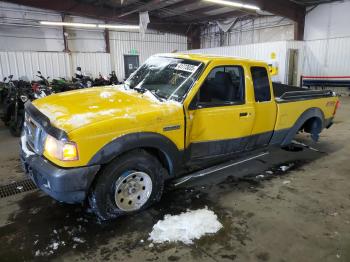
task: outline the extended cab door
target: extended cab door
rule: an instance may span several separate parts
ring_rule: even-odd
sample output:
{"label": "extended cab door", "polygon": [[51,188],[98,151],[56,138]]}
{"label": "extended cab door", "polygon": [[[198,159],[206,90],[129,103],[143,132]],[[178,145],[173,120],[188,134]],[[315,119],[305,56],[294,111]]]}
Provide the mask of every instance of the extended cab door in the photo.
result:
{"label": "extended cab door", "polygon": [[247,150],[268,145],[272,137],[276,121],[277,107],[273,94],[271,79],[270,80],[266,66],[260,65],[258,66],[251,66],[250,71],[254,89],[255,105],[255,119],[251,138],[247,146]]}
{"label": "extended cab door", "polygon": [[191,160],[198,159],[214,158],[214,157],[233,154],[244,150],[249,140],[254,123],[255,109],[253,103],[247,103],[246,96],[245,69],[242,65],[229,64],[220,66],[211,65],[211,69],[207,69],[208,73],[190,104],[187,119],[187,129],[186,142],[189,154]]}

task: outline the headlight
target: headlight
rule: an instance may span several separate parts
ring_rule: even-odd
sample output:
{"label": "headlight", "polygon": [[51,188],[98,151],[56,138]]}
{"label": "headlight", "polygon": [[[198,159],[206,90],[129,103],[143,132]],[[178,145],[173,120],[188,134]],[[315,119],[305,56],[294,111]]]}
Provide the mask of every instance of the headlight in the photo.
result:
{"label": "headlight", "polygon": [[24,104],[28,99],[28,97],[24,95],[21,95],[20,98]]}
{"label": "headlight", "polygon": [[76,143],[72,142],[58,140],[53,137],[49,135],[48,135],[45,142],[45,153],[52,157],[62,161],[72,161],[77,160],[79,159],[78,155],[78,151]]}

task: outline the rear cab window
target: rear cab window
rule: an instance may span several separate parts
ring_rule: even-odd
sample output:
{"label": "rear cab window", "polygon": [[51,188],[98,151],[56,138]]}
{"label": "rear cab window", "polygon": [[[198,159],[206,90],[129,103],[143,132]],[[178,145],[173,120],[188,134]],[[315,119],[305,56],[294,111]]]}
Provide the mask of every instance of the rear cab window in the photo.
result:
{"label": "rear cab window", "polygon": [[254,66],[256,67],[251,67],[251,73],[254,87],[255,101],[258,102],[263,102],[270,101],[271,99],[271,93],[270,84],[269,80],[268,73],[265,67],[260,67]]}

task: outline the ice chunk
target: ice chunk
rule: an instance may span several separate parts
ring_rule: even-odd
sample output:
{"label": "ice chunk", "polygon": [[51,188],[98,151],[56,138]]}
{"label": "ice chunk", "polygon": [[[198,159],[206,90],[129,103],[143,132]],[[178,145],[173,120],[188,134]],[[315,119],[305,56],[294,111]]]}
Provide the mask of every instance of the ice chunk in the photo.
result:
{"label": "ice chunk", "polygon": [[285,172],[286,171],[291,167],[288,166],[282,166],[280,167],[281,171]]}
{"label": "ice chunk", "polygon": [[54,243],[53,242],[51,246],[53,250],[57,250],[59,246],[59,243],[55,242]]}
{"label": "ice chunk", "polygon": [[205,208],[204,209],[194,210],[190,210],[186,212],[179,215],[165,215],[163,220],[158,221],[153,227],[153,229],[150,235],[149,239],[155,243],[172,242],[182,242],[186,244],[192,244],[194,239],[198,239],[207,234],[213,234],[219,231],[223,226],[218,220],[217,215],[212,211]]}
{"label": "ice chunk", "polygon": [[85,240],[77,237],[74,237],[73,240],[74,242],[81,243],[85,243]]}

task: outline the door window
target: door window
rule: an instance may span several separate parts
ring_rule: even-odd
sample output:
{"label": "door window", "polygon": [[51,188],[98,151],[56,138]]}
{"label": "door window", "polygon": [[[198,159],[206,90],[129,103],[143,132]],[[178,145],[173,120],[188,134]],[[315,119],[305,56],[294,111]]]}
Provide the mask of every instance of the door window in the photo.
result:
{"label": "door window", "polygon": [[240,104],[244,103],[245,96],[244,93],[245,86],[244,83],[244,71],[242,67],[238,66],[225,66],[223,67],[217,67],[212,70],[207,77],[207,78],[201,87],[198,95],[197,100],[201,105],[206,107],[227,105],[239,103]]}
{"label": "door window", "polygon": [[271,97],[270,84],[266,68],[262,67],[252,67],[251,70],[252,77],[254,86],[255,100],[257,102],[271,101]]}

